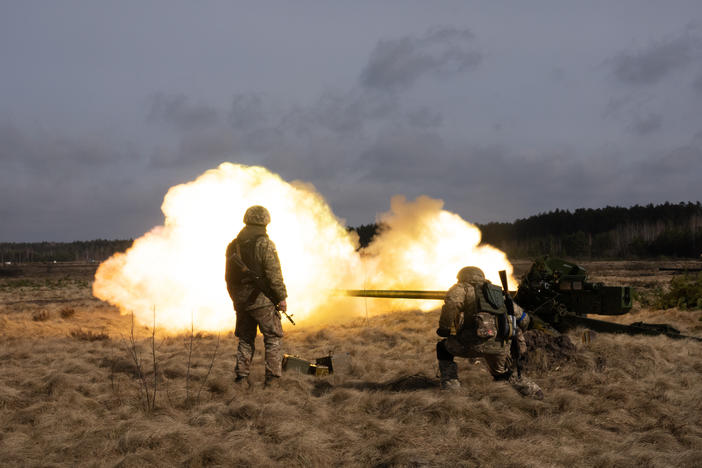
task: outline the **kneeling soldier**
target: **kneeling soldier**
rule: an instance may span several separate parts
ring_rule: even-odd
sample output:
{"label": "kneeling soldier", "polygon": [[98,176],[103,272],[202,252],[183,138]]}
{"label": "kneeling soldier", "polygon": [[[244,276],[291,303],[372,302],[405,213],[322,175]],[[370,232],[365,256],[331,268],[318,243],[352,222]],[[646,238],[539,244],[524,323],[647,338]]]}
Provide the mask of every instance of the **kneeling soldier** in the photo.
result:
{"label": "kneeling soldier", "polygon": [[515,303],[513,315],[508,312],[502,288],[494,285],[487,281],[482,270],[476,267],[464,267],[457,275],[458,282],[450,288],[446,295],[439,322],[438,335],[445,338],[437,343],[437,353],[442,389],[454,389],[460,387],[454,356],[484,359],[494,380],[506,380],[523,395],[539,399],[543,398],[543,393],[538,385],[515,370],[517,363],[512,357],[512,341],[521,355],[526,354],[526,345],[522,331],[528,327],[528,315]]}

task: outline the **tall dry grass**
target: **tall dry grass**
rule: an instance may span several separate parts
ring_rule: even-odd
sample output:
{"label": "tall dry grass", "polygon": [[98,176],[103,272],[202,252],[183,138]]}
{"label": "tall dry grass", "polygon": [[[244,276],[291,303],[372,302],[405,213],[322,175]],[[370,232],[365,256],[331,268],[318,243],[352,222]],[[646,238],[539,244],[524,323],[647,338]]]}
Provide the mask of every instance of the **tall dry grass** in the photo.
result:
{"label": "tall dry grass", "polygon": [[[0,287],[0,461],[6,466],[239,466],[700,466],[702,455],[702,343],[657,337],[636,337],[598,334],[588,343],[582,343],[580,329],[568,334],[576,348],[569,358],[534,349],[527,370],[547,394],[542,402],[523,398],[507,384],[492,382],[482,364],[458,359],[462,388],[456,394],[439,392],[434,351],[438,313],[411,312],[360,319],[323,327],[297,327],[286,332],[285,351],[311,359],[332,352],[341,357],[336,374],[327,378],[285,374],[280,389],[263,389],[262,340],[257,341],[252,390],[232,388],[236,339],[230,334],[220,336],[198,333],[167,337],[156,334],[155,348],[151,349],[151,329],[136,329],[135,349],[144,360],[146,377],[157,381],[158,395],[153,411],[145,411],[137,371],[128,351],[130,320],[91,298],[87,288],[78,285],[55,289],[40,287],[23,291]],[[699,315],[674,310],[658,311],[638,308],[631,320],[667,321],[689,333],[697,329]],[[48,310],[49,318],[41,322],[31,319],[36,310]],[[152,353],[158,362],[156,376],[149,374]],[[108,339],[81,339],[97,333],[108,335]],[[64,317],[60,311],[68,306],[76,312]],[[624,278],[625,265],[620,265],[617,274]],[[192,397],[204,382],[198,401]]]}

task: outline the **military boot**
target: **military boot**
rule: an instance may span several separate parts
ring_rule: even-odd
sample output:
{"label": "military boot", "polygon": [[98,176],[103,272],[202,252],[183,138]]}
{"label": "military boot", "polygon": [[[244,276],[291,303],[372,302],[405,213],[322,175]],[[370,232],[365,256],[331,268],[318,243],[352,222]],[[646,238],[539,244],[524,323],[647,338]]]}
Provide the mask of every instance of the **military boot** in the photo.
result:
{"label": "military boot", "polygon": [[251,386],[248,375],[244,376],[245,375],[239,375],[235,378],[234,383],[234,388],[243,389],[249,389]]}
{"label": "military boot", "polygon": [[524,396],[530,397],[538,400],[542,400],[544,396],[543,392],[539,386],[533,381],[527,377],[523,376],[519,377],[518,375],[513,374],[509,376],[508,381],[511,385],[514,388],[521,394]]}
{"label": "military boot", "polygon": [[276,388],[280,388],[280,378],[281,377],[270,374],[265,376],[264,387],[269,389]]}
{"label": "military boot", "polygon": [[454,390],[459,389],[461,385],[457,375],[457,366],[455,362],[451,361],[443,360],[439,360],[440,382],[440,388],[443,390]]}

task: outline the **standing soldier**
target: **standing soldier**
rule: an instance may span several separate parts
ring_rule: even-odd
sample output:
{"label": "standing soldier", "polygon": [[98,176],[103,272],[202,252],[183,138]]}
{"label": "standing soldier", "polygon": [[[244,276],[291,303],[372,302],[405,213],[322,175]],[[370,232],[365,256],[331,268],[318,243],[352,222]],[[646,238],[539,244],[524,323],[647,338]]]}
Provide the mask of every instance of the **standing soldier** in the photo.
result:
{"label": "standing soldier", "polygon": [[238,344],[235,382],[240,385],[248,381],[251,363],[255,348],[255,340],[258,326],[263,334],[265,349],[265,386],[278,384],[281,373],[282,354],[281,345],[283,334],[279,311],[287,311],[286,298],[287,294],[275,245],[268,237],[265,227],[271,222],[270,214],[266,208],[256,205],[247,209],[244,216],[245,226],[227,247],[225,277],[227,288],[236,312],[236,325],[235,334],[239,340]]}
{"label": "standing soldier", "polygon": [[483,271],[476,267],[464,267],[457,275],[458,282],[447,291],[439,322],[438,335],[445,338],[437,343],[437,356],[440,372],[442,389],[455,389],[460,387],[454,356],[484,359],[492,376],[496,380],[507,381],[523,395],[539,399],[543,399],[543,393],[537,384],[513,369],[519,364],[511,357],[512,340],[517,348],[514,352],[526,354],[526,345],[522,332],[528,325],[529,316],[518,306],[514,304],[514,314],[508,314],[502,288],[493,285],[485,279]]}

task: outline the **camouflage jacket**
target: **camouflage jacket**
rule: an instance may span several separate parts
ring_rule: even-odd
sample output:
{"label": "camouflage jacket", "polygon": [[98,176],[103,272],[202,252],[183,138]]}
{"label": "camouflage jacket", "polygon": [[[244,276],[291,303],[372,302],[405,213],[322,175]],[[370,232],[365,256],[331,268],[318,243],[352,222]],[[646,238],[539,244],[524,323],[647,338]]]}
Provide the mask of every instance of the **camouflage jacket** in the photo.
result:
{"label": "camouflage jacket", "polygon": [[471,316],[476,313],[477,307],[475,294],[475,290],[472,284],[465,282],[458,282],[449,289],[446,294],[441,312],[439,323],[439,327],[449,329],[451,329],[451,334],[457,334],[462,328],[466,316]]}
{"label": "camouflage jacket", "polygon": [[[462,343],[468,343],[469,347],[474,338],[469,330],[463,330],[464,323],[470,323],[479,308],[476,292],[475,285],[467,282],[458,282],[449,289],[446,294],[441,312],[439,323],[439,327],[450,329],[452,335],[457,335]],[[523,332],[529,324],[529,320],[528,316],[523,309],[516,304],[514,304],[516,318],[521,319],[518,323],[519,327],[516,331],[516,338],[519,343],[520,350],[524,355],[527,351]],[[477,345],[484,347],[486,345]]]}
{"label": "camouflage jacket", "polygon": [[242,259],[247,266],[260,277],[264,279],[270,294],[275,300],[275,305],[287,297],[287,293],[275,244],[269,238],[266,232],[265,226],[247,225],[227,247],[226,254],[225,280],[227,284],[227,289],[237,311],[251,310],[273,305],[269,299],[262,293],[256,295],[254,292],[257,288],[249,281],[242,278],[241,271],[232,260],[232,255],[236,253],[238,243]]}

